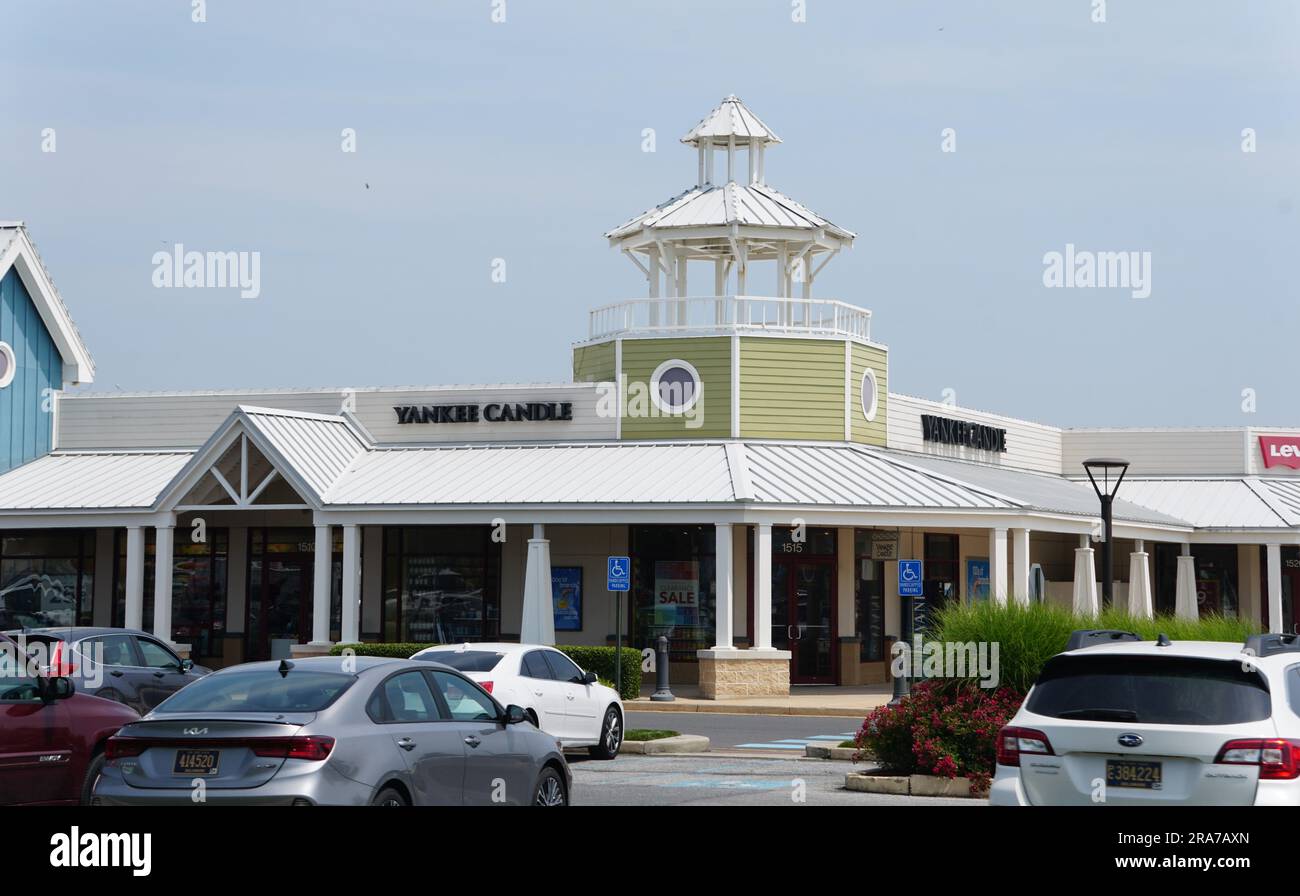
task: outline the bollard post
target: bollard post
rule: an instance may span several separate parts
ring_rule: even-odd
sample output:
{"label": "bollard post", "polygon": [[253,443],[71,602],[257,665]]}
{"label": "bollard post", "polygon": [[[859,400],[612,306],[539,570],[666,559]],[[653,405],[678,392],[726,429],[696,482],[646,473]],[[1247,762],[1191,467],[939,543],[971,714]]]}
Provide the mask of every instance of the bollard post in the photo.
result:
{"label": "bollard post", "polygon": [[669,679],[669,668],[668,639],[662,635],[658,638],[656,656],[656,691],[651,697],[651,701],[668,702],[674,701],[675,697],[670,690]]}

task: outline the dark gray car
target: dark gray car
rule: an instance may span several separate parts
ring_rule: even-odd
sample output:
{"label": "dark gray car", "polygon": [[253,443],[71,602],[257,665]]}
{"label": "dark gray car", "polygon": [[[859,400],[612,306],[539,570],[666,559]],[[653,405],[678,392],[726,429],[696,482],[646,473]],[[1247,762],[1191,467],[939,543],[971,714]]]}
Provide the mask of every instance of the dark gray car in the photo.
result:
{"label": "dark gray car", "polygon": [[320,657],[293,661],[251,663],[216,671],[171,697],[141,721],[126,726],[107,744],[107,760],[92,799],[99,804],[487,805],[504,804],[568,805],[571,776],[557,740],[528,723],[520,706],[502,707],[483,689],[450,667],[420,661],[365,657]]}
{"label": "dark gray car", "polygon": [[167,645],[152,635],[139,630],[103,627],[58,627],[6,632],[29,649],[37,644],[47,657],[55,642],[63,642],[66,650],[65,661],[71,665],[70,677],[79,691],[126,704],[142,715],[148,713],[173,693],[208,674],[210,670],[180,657]]}

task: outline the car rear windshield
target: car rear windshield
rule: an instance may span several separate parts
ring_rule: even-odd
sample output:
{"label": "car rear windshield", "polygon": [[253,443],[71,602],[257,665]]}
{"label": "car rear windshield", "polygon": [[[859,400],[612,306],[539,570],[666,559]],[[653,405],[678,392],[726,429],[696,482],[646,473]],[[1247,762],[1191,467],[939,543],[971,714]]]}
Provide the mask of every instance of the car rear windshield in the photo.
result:
{"label": "car rear windshield", "polygon": [[1025,706],[1030,712],[1053,718],[1180,725],[1231,725],[1269,718],[1271,707],[1267,683],[1257,671],[1244,668],[1241,662],[1179,657],[1062,655],[1051,659],[1045,666]]}
{"label": "car rear windshield", "polygon": [[446,650],[429,652],[420,654],[416,659],[443,664],[462,672],[491,672],[502,659],[503,654],[490,651],[473,651]]}
{"label": "car rear windshield", "polygon": [[332,704],[354,681],[355,677],[346,673],[306,671],[291,671],[283,677],[275,668],[264,671],[246,671],[215,674],[199,679],[173,694],[158,707],[159,712],[212,712],[235,713],[289,712],[318,712]]}

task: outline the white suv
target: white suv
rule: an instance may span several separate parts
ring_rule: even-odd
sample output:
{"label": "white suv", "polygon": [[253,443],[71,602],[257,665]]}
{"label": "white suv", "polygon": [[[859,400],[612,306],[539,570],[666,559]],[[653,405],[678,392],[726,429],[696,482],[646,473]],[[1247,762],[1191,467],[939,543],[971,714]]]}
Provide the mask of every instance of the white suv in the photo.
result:
{"label": "white suv", "polygon": [[1300,635],[1255,635],[1242,644],[1218,642],[1172,642],[1162,634],[1156,642],[1143,642],[1133,633],[1104,630],[1075,631],[1065,652],[1050,659],[1018,712],[997,737],[997,766],[989,797],[993,805],[1300,805]]}

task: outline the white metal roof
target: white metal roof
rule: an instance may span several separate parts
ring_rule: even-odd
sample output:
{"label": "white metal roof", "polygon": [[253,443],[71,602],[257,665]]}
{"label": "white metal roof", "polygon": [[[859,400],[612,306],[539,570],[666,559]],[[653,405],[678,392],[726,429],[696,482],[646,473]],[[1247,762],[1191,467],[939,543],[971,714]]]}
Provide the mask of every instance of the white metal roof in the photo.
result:
{"label": "white metal roof", "polygon": [[606,233],[607,238],[617,240],[637,232],[645,227],[664,228],[687,228],[732,225],[780,228],[815,231],[823,230],[828,234],[850,242],[856,234],[830,222],[805,206],[765,184],[740,185],[733,181],[722,185],[696,186],[656,207],[645,212]]}
{"label": "white metal roof", "polygon": [[892,461],[881,452],[848,444],[746,443],[742,452],[748,463],[748,474],[754,500],[781,504],[903,508],[962,508],[1007,509],[1016,507],[1011,502],[954,481],[943,479]]}
{"label": "white metal roof", "polygon": [[781,143],[780,138],[766,125],[734,94],[728,96],[685,135],[681,138],[681,142],[696,146],[705,141],[726,145],[733,136],[739,145],[750,142],[770,144]]}
{"label": "white metal roof", "polygon": [[238,411],[251,430],[260,435],[306,483],[318,498],[323,497],[344,471],[366,451],[366,445],[345,418],[340,417],[253,407],[240,406]]}
{"label": "white metal roof", "polygon": [[1261,477],[1251,481],[1257,486],[1256,491],[1270,498],[1270,504],[1276,510],[1292,525],[1300,526],[1300,480],[1290,479],[1274,479]]}
{"label": "white metal roof", "polygon": [[[1099,513],[1099,499],[1090,484],[1048,474],[953,460],[941,459],[896,452],[890,452],[903,462],[962,482],[973,488],[983,489],[1012,501],[1026,509],[1096,518]],[[1190,526],[1185,517],[1163,506],[1142,504],[1134,499],[1129,487],[1130,480],[1126,479],[1121,493],[1123,497],[1115,499],[1113,510],[1115,519],[1182,527]]]}
{"label": "white metal roof", "polygon": [[470,446],[373,450],[329,492],[328,500],[331,505],[584,504],[729,502],[735,499],[724,447],[716,443],[642,444],[627,442],[578,445]]}
{"label": "white metal roof", "polygon": [[162,490],[191,457],[191,452],[60,453],[56,452],[0,475],[0,511],[146,509],[151,507]]}
{"label": "white metal roof", "polygon": [[1155,509],[1182,519],[1199,528],[1241,529],[1258,528],[1279,528],[1300,524],[1300,516],[1287,517],[1280,513],[1251,485],[1259,480],[1231,479],[1159,479],[1125,478],[1121,488],[1126,501]]}

